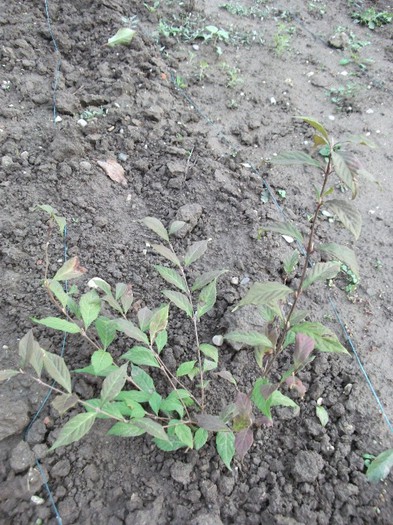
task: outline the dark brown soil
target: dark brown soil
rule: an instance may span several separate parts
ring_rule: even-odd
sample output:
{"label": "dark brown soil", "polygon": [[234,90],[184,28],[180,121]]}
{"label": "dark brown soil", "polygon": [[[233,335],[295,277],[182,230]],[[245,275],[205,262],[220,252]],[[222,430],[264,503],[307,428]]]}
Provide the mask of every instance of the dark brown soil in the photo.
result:
{"label": "dark brown soil", "polygon": [[[345,339],[330,306],[333,299],[389,417],[393,418],[392,283],[393,264],[391,180],[393,120],[391,24],[372,31],[353,22],[351,12],[369,7],[392,11],[389,2],[303,2],[296,0],[278,3],[246,0],[236,5],[255,10],[233,15],[219,6],[225,2],[156,2],[156,8],[148,10],[143,2],[112,0],[49,1],[49,14],[59,53],[54,53],[43,2],[1,2],[0,179],[1,258],[0,369],[16,365],[18,340],[32,327],[31,318],[55,314],[42,287],[47,224],[44,214],[35,210],[36,204],[50,204],[68,219],[67,256],[78,255],[88,272],[86,280],[98,275],[111,283],[132,282],[136,298],[152,308],[161,302],[162,283],[151,267],[159,260],[147,245],[155,239],[138,221],[149,214],[169,224],[185,205],[197,222],[187,237],[175,241],[180,252],[195,240],[212,239],[207,255],[197,263],[198,269],[226,268],[230,271],[220,279],[217,306],[202,324],[201,333],[205,342],[224,330],[228,313],[253,281],[278,280],[282,258],[291,250],[279,236],[259,239],[258,228],[268,218],[279,217],[273,200],[266,201],[265,179],[273,190],[286,190],[279,203],[289,217],[303,226],[312,207],[312,176],[308,170],[272,168],[267,160],[280,151],[304,148],[312,133],[292,116],[309,114],[324,123],[337,139],[347,133],[368,134],[380,148],[362,151],[363,162],[381,184],[361,180],[358,204],[365,224],[356,247],[363,280],[350,296],[337,285],[330,289],[321,285],[308,294],[304,305]],[[393,524],[392,478],[373,486],[365,478],[362,454],[379,452],[392,446],[390,433],[355,358],[320,354],[301,377],[309,388],[298,415],[288,409],[276,409],[273,429],[258,429],[254,445],[242,464],[236,461],[232,473],[224,467],[211,443],[200,451],[165,453],[157,450],[147,436],[129,440],[107,436],[108,423],[101,420],[81,442],[47,454],[63,423],[48,402],[24,439],[22,430],[39,408],[46,392],[27,378],[15,378],[0,386],[2,423],[11,421],[15,431],[0,441],[0,522],[6,524],[77,524],[212,524],[338,525]],[[259,375],[250,351],[222,346],[221,366],[230,370],[245,391]],[[170,339],[166,357],[176,363],[186,358],[190,329],[186,319],[173,308],[170,320]],[[88,365],[91,350],[75,336],[68,337],[63,353],[71,369]],[[109,47],[104,44],[123,25],[122,17],[138,16],[137,34],[129,47]],[[114,158],[125,168],[127,188],[110,180],[95,161]],[[319,238],[352,245],[350,236],[326,220],[318,231]],[[35,334],[44,349],[61,352],[62,336],[35,327]],[[230,388],[218,381],[208,394],[218,409],[233,399]],[[211,25],[228,30],[228,41],[198,39],[197,30]],[[97,392],[97,381],[85,376],[76,379],[76,391],[89,399]],[[59,267],[65,246],[55,235],[50,242],[51,273]],[[324,429],[315,416],[315,405],[321,397],[331,419]],[[59,514],[57,518],[34,459],[39,458]],[[327,45],[330,37],[344,31],[343,49]],[[100,113],[83,127],[77,122],[85,111]],[[347,89],[337,106],[331,99],[340,85]],[[56,85],[56,126],[53,122],[52,80]],[[351,56],[357,43],[358,52],[345,67],[338,62]],[[366,58],[374,62],[359,68]]]}

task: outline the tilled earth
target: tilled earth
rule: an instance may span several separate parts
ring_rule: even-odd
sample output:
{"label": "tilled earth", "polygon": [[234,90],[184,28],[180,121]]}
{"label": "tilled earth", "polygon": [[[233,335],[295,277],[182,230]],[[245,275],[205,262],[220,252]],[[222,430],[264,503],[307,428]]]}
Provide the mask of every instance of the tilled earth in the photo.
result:
{"label": "tilled earth", "polygon": [[[1,259],[0,368],[11,368],[17,361],[17,342],[32,326],[31,318],[55,314],[42,287],[48,229],[46,216],[34,207],[49,203],[67,218],[68,230],[64,241],[52,233],[49,248],[51,274],[59,267],[66,248],[68,256],[78,255],[88,272],[81,288],[95,275],[112,282],[132,282],[136,299],[151,307],[160,303],[162,284],[152,267],[159,260],[149,248],[155,237],[141,226],[140,219],[148,215],[158,217],[167,225],[176,218],[187,220],[189,233],[175,242],[180,254],[195,240],[211,239],[207,255],[196,264],[200,271],[221,267],[230,270],[219,281],[217,305],[200,327],[205,342],[228,328],[230,311],[252,282],[278,279],[282,260],[291,251],[283,239],[269,235],[260,239],[259,228],[265,220],[280,216],[262,181],[268,181],[288,217],[304,225],[312,208],[311,171],[272,168],[267,160],[280,151],[305,148],[312,137],[308,127],[291,118],[298,114],[311,115],[324,123],[337,139],[349,132],[370,135],[380,148],[362,153],[364,162],[381,185],[362,180],[358,204],[365,225],[356,247],[363,280],[350,295],[340,289],[348,285],[348,275],[330,289],[320,285],[308,294],[304,306],[343,336],[329,304],[333,299],[390,419],[393,415],[392,390],[392,263],[391,148],[388,141],[392,135],[392,25],[373,30],[353,23],[351,12],[373,6],[378,10],[391,10],[387,2],[285,2],[285,9],[273,2],[242,2],[243,10],[223,9],[220,2],[122,2],[114,0],[49,1],[51,26],[59,51],[55,53],[43,2],[1,2],[0,177]],[[257,430],[254,445],[242,463],[235,461],[233,471],[226,470],[211,443],[199,451],[167,453],[157,450],[148,437],[129,439],[107,437],[108,423],[100,420],[82,442],[47,453],[64,422],[48,402],[32,421],[47,392],[27,378],[14,378],[1,386],[0,457],[0,521],[6,524],[61,523],[210,525],[229,524],[392,524],[392,479],[373,486],[365,480],[363,454],[378,453],[391,446],[391,437],[354,357],[319,355],[300,378],[309,388],[298,412],[276,408],[273,428]],[[170,321],[170,341],[163,355],[171,367],[190,357],[191,330],[184,316],[172,309]],[[251,353],[222,346],[220,358],[222,367],[230,370],[245,392],[259,375]],[[88,365],[91,350],[75,336],[68,336],[63,355],[71,369]],[[129,46],[107,47],[107,39],[132,16],[137,16],[136,35]],[[127,186],[111,181],[96,162],[113,158],[124,167]],[[319,238],[351,245],[352,241],[345,232],[325,219],[318,231]],[[218,379],[208,396],[217,411],[232,399],[231,388]],[[59,353],[63,344],[62,336],[35,327],[35,334],[43,348]],[[98,381],[81,375],[75,381],[75,392],[86,398],[95,397]],[[316,419],[315,408],[320,397],[330,416],[326,428]],[[42,478],[47,479],[58,514],[52,505]],[[215,34],[209,26],[226,30],[228,37]],[[55,116],[53,112],[53,80],[55,80]],[[127,344],[119,341],[119,353]]]}

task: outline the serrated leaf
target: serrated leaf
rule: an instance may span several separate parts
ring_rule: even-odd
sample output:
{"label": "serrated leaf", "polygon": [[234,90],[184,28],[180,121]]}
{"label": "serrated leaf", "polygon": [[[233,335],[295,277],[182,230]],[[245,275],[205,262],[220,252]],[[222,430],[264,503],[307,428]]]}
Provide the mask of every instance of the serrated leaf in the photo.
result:
{"label": "serrated leaf", "polygon": [[357,187],[355,179],[355,171],[351,170],[349,165],[345,158],[344,158],[343,154],[333,151],[332,154],[332,159],[336,175],[337,175],[347,188],[351,190],[352,194],[352,198],[355,198],[357,193]]}
{"label": "serrated leaf", "polygon": [[180,401],[179,400],[168,397],[168,398],[162,401],[160,407],[160,411],[167,413],[173,412],[177,412],[177,413],[181,419],[182,418],[184,414],[184,408]]}
{"label": "serrated leaf", "polygon": [[313,339],[307,335],[302,333],[297,333],[295,340],[295,350],[293,356],[294,362],[296,367],[306,364],[315,346],[315,343]]}
{"label": "serrated leaf", "polygon": [[102,297],[102,299],[110,305],[114,310],[122,315],[123,315],[123,310],[121,306],[118,301],[114,298],[112,294],[107,294]]}
{"label": "serrated leaf", "polygon": [[231,432],[218,432],[216,438],[216,445],[217,451],[226,466],[230,470],[232,470],[231,466],[231,462],[234,456],[235,452],[235,435]]}
{"label": "serrated leaf", "polygon": [[212,282],[202,289],[199,295],[197,307],[197,314],[198,320],[204,315],[210,311],[213,307],[216,301],[217,294],[216,285],[216,280],[213,280]]}
{"label": "serrated leaf", "polygon": [[38,319],[32,318],[33,321],[46,327],[65,332],[73,334],[80,333],[81,330],[79,326],[74,323],[68,321],[60,318],[54,317],[49,317],[42,319]]}
{"label": "serrated leaf", "polygon": [[123,310],[125,314],[127,314],[133,302],[133,296],[132,285],[130,284],[125,284],[125,289],[120,298],[120,302]]}
{"label": "serrated leaf", "polygon": [[104,350],[106,350],[114,340],[116,337],[116,326],[113,320],[103,317],[98,317],[95,322],[95,327],[97,331],[99,338]]}
{"label": "serrated leaf", "polygon": [[108,39],[107,45],[110,47],[114,47],[120,45],[129,45],[136,33],[136,31],[130,28],[126,27],[127,28],[121,28],[117,31],[115,35]]}
{"label": "serrated leaf", "polygon": [[30,364],[36,371],[38,376],[40,377],[42,368],[42,357],[40,357],[42,354],[39,344],[35,339],[32,330],[29,330],[21,339],[18,346],[20,359],[20,367],[23,368]]}
{"label": "serrated leaf", "polygon": [[180,424],[175,426],[175,434],[181,442],[191,449],[193,448],[193,437],[191,429],[186,425],[184,424]]}
{"label": "serrated leaf", "polygon": [[88,286],[94,289],[99,289],[105,293],[107,295],[112,295],[111,288],[111,286],[104,280],[98,277],[94,277],[96,278],[92,278],[88,283]]}
{"label": "serrated leaf", "polygon": [[295,239],[301,243],[303,243],[303,238],[301,234],[297,228],[288,222],[276,222],[269,224],[265,224],[260,227],[260,230],[265,231],[269,231],[278,233],[282,235],[289,236]]}
{"label": "serrated leaf", "polygon": [[214,346],[210,344],[203,343],[199,345],[199,348],[203,354],[207,357],[211,359],[216,363],[218,362],[218,349]]}
{"label": "serrated leaf", "polygon": [[124,422],[116,422],[106,434],[123,437],[136,437],[144,434],[145,432],[144,430],[137,426],[132,422],[128,423]]}
{"label": "serrated leaf", "polygon": [[298,409],[299,407],[292,399],[287,396],[286,396],[279,391],[280,390],[276,390],[271,394],[270,401],[270,407],[279,406],[289,407],[291,408]]}
{"label": "serrated leaf", "polygon": [[200,428],[195,432],[194,437],[194,446],[195,450],[199,450],[200,449],[206,444],[208,437],[208,431],[202,428]]}
{"label": "serrated leaf", "polygon": [[133,365],[132,366],[131,376],[134,383],[144,392],[151,394],[155,391],[155,388],[153,380],[145,371],[137,366]]}
{"label": "serrated leaf", "polygon": [[126,359],[132,362],[133,364],[138,365],[146,366],[159,367],[160,366],[153,352],[148,348],[136,346],[129,350],[121,356],[122,359]]}
{"label": "serrated leaf", "polygon": [[304,290],[312,284],[317,281],[325,281],[334,278],[339,272],[341,267],[340,263],[334,262],[321,262],[315,264],[311,269],[307,271],[305,279],[303,283],[302,290]]}
{"label": "serrated leaf", "polygon": [[149,341],[147,335],[143,332],[130,321],[123,319],[117,319],[119,320],[114,320],[115,326],[117,330],[123,333],[129,337],[145,344],[148,345]]}
{"label": "serrated leaf", "polygon": [[286,274],[289,275],[293,272],[298,264],[299,260],[299,254],[298,250],[294,250],[290,256],[286,258],[283,262],[283,267]]}
{"label": "serrated leaf", "polygon": [[146,402],[151,398],[151,393],[137,390],[129,390],[125,391],[121,391],[116,398],[116,400],[123,401],[129,406],[133,408],[137,404]]}
{"label": "serrated leaf", "polygon": [[101,308],[101,301],[96,291],[92,290],[81,296],[79,303],[80,310],[83,321],[86,329],[96,320],[100,312]]}
{"label": "serrated leaf", "polygon": [[48,283],[49,289],[62,306],[62,307],[66,309],[69,298],[68,294],[65,291],[63,287],[60,283],[59,281],[50,280]]}
{"label": "serrated leaf", "polygon": [[134,424],[145,431],[146,433],[164,441],[169,441],[168,435],[166,433],[164,429],[161,425],[154,421],[148,418],[143,418],[135,421],[134,420]]}
{"label": "serrated leaf", "polygon": [[351,249],[345,246],[334,243],[330,243],[326,244],[320,244],[316,246],[316,249],[321,252],[344,263],[349,267],[359,280],[360,275],[358,274],[360,273],[355,252]]}
{"label": "serrated leaf", "polygon": [[316,406],[316,414],[322,426],[325,427],[327,424],[329,420],[329,416],[327,411],[323,406],[317,405]]}
{"label": "serrated leaf", "polygon": [[336,215],[345,228],[349,230],[355,237],[357,240],[359,237],[361,232],[362,222],[362,218],[360,213],[356,207],[351,203],[347,201],[336,199],[331,200],[327,201],[326,200],[325,205],[332,213]]}
{"label": "serrated leaf", "polygon": [[180,261],[179,260],[175,253],[170,250],[170,249],[163,245],[152,244],[151,246],[154,251],[155,251],[174,264],[179,267],[181,267]]}
{"label": "serrated leaf", "polygon": [[127,371],[128,363],[126,363],[108,375],[103,382],[101,393],[101,399],[103,404],[116,398],[116,397],[120,392],[123,388],[126,382],[127,376]]}
{"label": "serrated leaf", "polygon": [[337,337],[332,331],[320,323],[303,322],[291,327],[289,334],[293,334],[302,333],[307,335],[314,340],[316,349],[323,352],[344,353],[348,354],[348,351],[342,346]]}
{"label": "serrated leaf", "polygon": [[91,359],[91,363],[96,374],[99,375],[103,371],[109,368],[113,364],[113,359],[111,355],[107,352],[103,350],[98,350],[93,353]]}
{"label": "serrated leaf", "polygon": [[159,412],[162,400],[162,396],[160,395],[156,392],[154,392],[150,397],[148,403],[149,401],[149,404],[154,413],[154,414],[158,415],[158,411]]}
{"label": "serrated leaf", "polygon": [[360,135],[353,135],[345,136],[342,142],[349,142],[354,144],[358,144],[367,146],[372,149],[374,149],[377,147],[376,143],[364,135],[358,134]]}
{"label": "serrated leaf", "polygon": [[161,221],[154,217],[145,217],[142,221],[148,228],[154,232],[165,241],[169,242],[169,238],[168,233]]}
{"label": "serrated leaf", "polygon": [[157,352],[160,353],[166,345],[167,343],[168,338],[168,334],[166,330],[161,330],[161,331],[157,333],[156,337],[154,342],[157,348]]}
{"label": "serrated leaf", "polygon": [[20,372],[16,370],[8,369],[3,369],[5,370],[0,370],[0,382],[5,381],[19,374]]}
{"label": "serrated leaf", "polygon": [[187,294],[188,289],[183,277],[175,270],[173,269],[158,265],[153,266],[158,272],[161,276],[164,279],[171,284],[175,286]]}
{"label": "serrated leaf", "polygon": [[169,235],[173,235],[176,233],[186,225],[186,222],[178,220],[176,220],[170,225],[169,230]]}
{"label": "serrated leaf", "polygon": [[168,304],[159,308],[154,311],[150,321],[149,328],[151,343],[154,340],[156,333],[162,330],[165,330],[168,322],[169,308]]}
{"label": "serrated leaf", "polygon": [[59,281],[65,281],[81,277],[87,270],[81,266],[78,257],[73,257],[64,263],[60,269],[58,270],[52,280]]}
{"label": "serrated leaf", "polygon": [[201,289],[208,285],[210,283],[215,280],[219,277],[228,272],[228,270],[216,270],[212,271],[209,271],[204,273],[197,277],[192,287],[192,291],[196,291]]}
{"label": "serrated leaf", "polygon": [[292,289],[280,283],[271,282],[262,283],[258,282],[253,284],[243,299],[239,303],[233,311],[234,311],[243,306],[252,304],[253,305],[268,305],[270,306],[286,298],[289,294],[294,293]]}
{"label": "serrated leaf", "polygon": [[310,117],[302,116],[297,116],[295,117],[294,117],[302,120],[310,125],[319,132],[326,141],[329,141],[329,136],[326,130],[323,125],[314,119]]}
{"label": "serrated leaf", "polygon": [[273,348],[273,344],[267,336],[258,332],[254,331],[247,332],[233,331],[225,335],[224,338],[225,339],[232,342],[242,343],[251,346],[264,346],[269,348]]}
{"label": "serrated leaf", "polygon": [[153,314],[153,310],[152,312],[148,307],[145,307],[138,311],[137,315],[139,326],[142,331],[142,332],[146,332],[149,328],[150,321]]}
{"label": "serrated leaf", "polygon": [[182,377],[182,376],[190,374],[194,367],[196,362],[195,360],[191,360],[193,361],[188,361],[183,363],[177,368],[176,375],[178,377]]}
{"label": "serrated leaf", "polygon": [[206,240],[201,240],[203,241],[198,241],[192,244],[188,249],[184,257],[184,263],[186,267],[190,266],[193,262],[197,261],[206,252],[208,245],[208,241]]}
{"label": "serrated leaf", "polygon": [[55,442],[50,449],[50,452],[61,446],[64,446],[79,440],[85,435],[89,432],[93,425],[96,418],[96,413],[92,412],[86,412],[75,416],[68,421],[61,430],[59,436]]}
{"label": "serrated leaf", "polygon": [[195,419],[199,427],[204,429],[208,431],[214,431],[212,432],[221,431],[225,431],[229,429],[222,419],[218,416],[202,413],[195,415]]}
{"label": "serrated leaf", "polygon": [[236,453],[239,457],[242,462],[246,454],[252,445],[254,440],[253,436],[253,432],[251,428],[248,428],[241,430],[235,434],[235,447]]}
{"label": "serrated leaf", "polygon": [[71,408],[73,408],[79,401],[79,397],[74,394],[63,394],[55,397],[51,404],[60,415],[61,417],[65,413]]}
{"label": "serrated leaf", "polygon": [[43,354],[43,364],[46,371],[49,376],[60,385],[70,394],[72,389],[71,384],[71,380],[70,373],[65,362],[63,358],[55,354],[50,353],[42,350]]}
{"label": "serrated leaf", "polygon": [[321,168],[320,163],[309,155],[303,152],[299,151],[290,151],[284,152],[279,154],[275,157],[271,159],[271,163],[277,165],[309,165],[315,167]]}
{"label": "serrated leaf", "polygon": [[191,318],[193,317],[193,309],[191,304],[187,296],[179,292],[174,291],[170,290],[163,290],[162,292],[164,296],[168,298],[172,302],[179,308],[182,310]]}
{"label": "serrated leaf", "polygon": [[383,452],[376,457],[371,463],[367,470],[366,476],[370,482],[376,482],[384,480],[388,475],[393,466],[393,449],[390,449]]}

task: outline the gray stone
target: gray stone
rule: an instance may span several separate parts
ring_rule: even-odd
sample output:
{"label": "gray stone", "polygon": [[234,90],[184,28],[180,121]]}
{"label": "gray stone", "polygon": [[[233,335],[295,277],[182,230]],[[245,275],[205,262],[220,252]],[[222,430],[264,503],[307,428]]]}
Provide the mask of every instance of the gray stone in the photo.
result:
{"label": "gray stone", "polygon": [[167,168],[171,176],[176,177],[180,175],[184,175],[185,171],[185,166],[182,162],[178,161],[169,161],[167,164]]}
{"label": "gray stone", "polygon": [[223,523],[218,515],[210,513],[203,513],[198,516],[192,520],[191,519],[190,525],[223,525]]}
{"label": "gray stone", "polygon": [[192,465],[180,462],[181,461],[176,461],[171,468],[171,477],[176,481],[184,485],[187,485],[191,479]]}
{"label": "gray stone", "polygon": [[11,453],[10,464],[11,468],[17,473],[20,473],[26,470],[35,463],[35,459],[34,454],[31,450],[29,445],[24,441],[20,441],[17,446],[13,449]]}
{"label": "gray stone", "polygon": [[4,169],[11,167],[13,165],[13,161],[12,157],[8,156],[3,156],[1,160],[1,164]]}
{"label": "gray stone", "polygon": [[60,461],[55,464],[51,470],[51,475],[54,477],[66,477],[69,473],[71,469],[71,465],[69,460],[65,459]]}
{"label": "gray stone", "polygon": [[86,172],[90,172],[92,168],[92,166],[90,162],[86,161],[81,161],[79,165],[81,170]]}
{"label": "gray stone", "polygon": [[60,92],[57,97],[56,101],[57,107],[58,112],[62,114],[74,115],[78,113],[80,109],[79,99],[73,94],[69,92],[65,91],[66,92]]}
{"label": "gray stone", "polygon": [[340,33],[336,33],[329,38],[328,43],[330,46],[336,49],[343,49],[349,45],[350,39],[348,35],[344,32],[338,32]]}
{"label": "gray stone", "polygon": [[199,219],[202,215],[203,209],[199,204],[193,203],[195,204],[187,204],[178,209],[176,216],[176,219],[187,223],[174,235],[181,238],[185,237],[188,233],[192,231],[197,224]]}
{"label": "gray stone", "polygon": [[319,474],[324,466],[324,461],[321,455],[313,451],[302,451],[296,456],[293,470],[296,480],[299,482],[307,482],[311,483],[315,482]]}
{"label": "gray stone", "polygon": [[147,509],[140,510],[134,513],[129,514],[126,519],[126,525],[151,525],[156,523],[160,523],[160,515],[161,515],[164,503],[164,497],[160,495],[156,499],[153,504],[151,508]]}
{"label": "gray stone", "polygon": [[31,467],[27,473],[25,482],[27,487],[30,494],[34,494],[38,492],[41,488],[43,484],[48,482],[49,477],[45,467],[41,465],[42,474],[36,467]]}
{"label": "gray stone", "polygon": [[28,412],[29,410],[26,402],[7,399],[4,395],[0,395],[0,405],[2,408],[2,416],[0,419],[0,441],[10,436],[20,433],[25,428],[29,421]]}

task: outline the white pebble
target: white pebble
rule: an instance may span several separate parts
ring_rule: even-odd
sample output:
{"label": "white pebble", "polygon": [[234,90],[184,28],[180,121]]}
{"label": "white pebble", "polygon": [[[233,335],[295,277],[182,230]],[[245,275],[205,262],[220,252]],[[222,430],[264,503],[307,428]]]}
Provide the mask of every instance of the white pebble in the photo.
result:
{"label": "white pebble", "polygon": [[88,124],[86,120],[82,119],[79,119],[77,122],[79,126],[83,128],[87,126],[87,124]]}
{"label": "white pebble", "polygon": [[214,345],[219,347],[223,345],[224,339],[222,335],[215,335],[212,339],[212,341]]}

